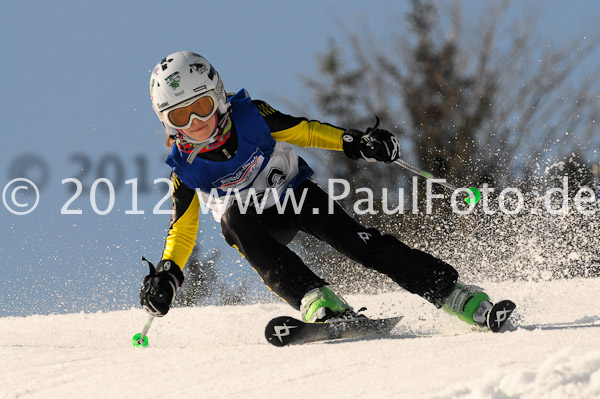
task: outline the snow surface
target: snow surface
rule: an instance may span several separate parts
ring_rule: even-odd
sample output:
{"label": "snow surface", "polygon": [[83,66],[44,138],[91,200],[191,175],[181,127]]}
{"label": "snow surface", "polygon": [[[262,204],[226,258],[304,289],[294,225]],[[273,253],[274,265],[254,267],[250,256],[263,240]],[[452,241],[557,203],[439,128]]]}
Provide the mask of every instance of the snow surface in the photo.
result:
{"label": "snow surface", "polygon": [[0,398],[361,398],[578,398],[600,398],[600,312],[597,295],[600,290],[600,279],[573,279],[541,282],[481,283],[494,299],[511,298],[518,304],[519,329],[501,334],[478,331],[426,303],[420,298],[402,291],[346,297],[354,307],[368,306],[367,314],[373,317],[400,314],[405,316],[391,336],[381,339],[349,340],[281,348],[271,346],[264,339],[264,327],[270,318],[284,314],[295,315],[295,311],[281,302],[238,306],[183,308],[173,309],[166,317],[155,320],[149,332],[150,347],[132,348],[131,337],[143,327],[147,316],[139,309],[102,313],[51,315],[0,318]]}

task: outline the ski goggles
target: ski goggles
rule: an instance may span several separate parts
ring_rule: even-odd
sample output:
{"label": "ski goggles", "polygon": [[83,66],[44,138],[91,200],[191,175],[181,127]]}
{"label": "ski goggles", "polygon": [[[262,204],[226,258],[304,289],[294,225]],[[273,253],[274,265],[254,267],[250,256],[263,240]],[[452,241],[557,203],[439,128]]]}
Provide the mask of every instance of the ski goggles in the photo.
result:
{"label": "ski goggles", "polygon": [[218,108],[218,100],[214,91],[210,91],[199,96],[186,101],[169,110],[163,111],[165,123],[176,129],[186,129],[190,127],[194,119],[200,119],[201,121],[205,121],[211,118]]}

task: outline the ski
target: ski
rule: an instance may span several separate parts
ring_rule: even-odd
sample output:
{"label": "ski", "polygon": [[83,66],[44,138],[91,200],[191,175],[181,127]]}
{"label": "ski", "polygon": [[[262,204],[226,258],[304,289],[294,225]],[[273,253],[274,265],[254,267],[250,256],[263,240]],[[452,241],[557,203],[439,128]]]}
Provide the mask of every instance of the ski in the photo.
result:
{"label": "ski", "polygon": [[389,334],[390,332],[402,318],[402,316],[378,319],[360,318],[348,320],[333,321],[324,323],[307,323],[286,315],[272,319],[265,328],[265,337],[270,344],[281,347],[281,346],[339,339],[349,339],[372,338],[380,337]]}
{"label": "ski", "polygon": [[512,313],[516,309],[516,304],[509,300],[503,300],[493,305],[493,306],[488,313],[486,319],[486,323],[488,328],[493,332],[502,332],[503,328],[509,319]]}

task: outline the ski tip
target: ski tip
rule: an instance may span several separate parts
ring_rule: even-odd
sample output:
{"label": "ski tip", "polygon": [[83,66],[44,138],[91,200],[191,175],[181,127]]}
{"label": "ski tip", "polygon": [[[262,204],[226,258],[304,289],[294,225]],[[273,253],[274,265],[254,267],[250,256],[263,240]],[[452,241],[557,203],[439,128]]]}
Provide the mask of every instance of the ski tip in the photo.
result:
{"label": "ski tip", "polygon": [[501,332],[503,328],[516,308],[516,304],[509,300],[503,300],[496,303],[489,312],[487,318],[487,324],[489,328],[492,332]]}
{"label": "ski tip", "polygon": [[388,319],[389,321],[387,329],[388,329],[387,331],[388,333],[402,320],[404,316],[396,316]]}
{"label": "ski tip", "polygon": [[305,324],[301,321],[289,316],[281,316],[273,319],[268,323],[265,329],[265,337],[270,344],[280,347],[286,345],[291,342],[293,337],[300,331]]}

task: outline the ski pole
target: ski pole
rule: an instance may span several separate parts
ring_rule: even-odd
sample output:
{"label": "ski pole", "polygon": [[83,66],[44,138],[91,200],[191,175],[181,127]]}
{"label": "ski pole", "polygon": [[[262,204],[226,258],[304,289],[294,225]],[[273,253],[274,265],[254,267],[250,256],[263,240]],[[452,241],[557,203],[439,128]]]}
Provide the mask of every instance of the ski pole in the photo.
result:
{"label": "ski pole", "polygon": [[[398,159],[393,162],[412,172],[429,179],[436,179],[430,172],[420,169],[412,165],[407,162],[400,159]],[[474,187],[470,187],[469,190],[474,193],[475,199],[474,203],[477,204],[481,197],[481,193],[478,189]],[[455,185],[446,181],[441,182],[437,182],[441,185],[453,191],[460,189]],[[472,202],[470,196],[464,200],[469,204]]]}
{"label": "ski pole", "polygon": [[149,316],[147,320],[141,333],[135,334],[132,339],[132,342],[133,346],[138,347],[144,347],[148,346],[148,339],[147,334],[154,319],[154,316],[150,315]]}

